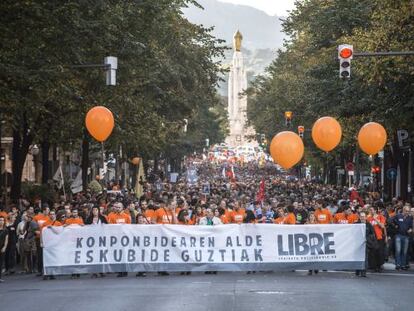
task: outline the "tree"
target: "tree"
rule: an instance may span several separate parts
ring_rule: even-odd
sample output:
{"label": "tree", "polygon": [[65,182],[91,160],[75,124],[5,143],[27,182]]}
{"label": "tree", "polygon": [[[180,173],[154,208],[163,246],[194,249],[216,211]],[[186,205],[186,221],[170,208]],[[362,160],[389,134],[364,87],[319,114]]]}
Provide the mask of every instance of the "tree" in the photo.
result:
{"label": "tree", "polygon": [[[99,0],[94,2],[69,0],[56,2],[35,0],[29,1],[15,1],[5,0],[0,5],[0,14],[5,17],[0,23],[3,30],[1,40],[3,48],[0,54],[0,89],[5,95],[0,100],[1,110],[13,134],[13,175],[12,198],[16,200],[20,194],[22,170],[30,145],[41,141],[45,156],[51,143],[66,150],[77,149],[82,141],[84,175],[83,179],[86,186],[86,166],[90,166],[88,153],[98,145],[84,131],[84,116],[91,107],[99,104],[108,107],[115,115],[116,127],[112,135],[105,144],[107,151],[117,154],[121,145],[125,151],[124,160],[138,154],[148,158],[157,157],[171,147],[171,139],[181,131],[184,119],[194,119],[217,105],[216,87],[221,69],[218,59],[223,53],[222,41],[215,38],[210,34],[211,30],[191,23],[183,17],[181,9],[194,1],[186,0],[165,0],[119,1]],[[105,86],[102,72],[98,69],[74,69],[70,65],[101,63],[104,57],[112,54],[119,58],[118,85],[112,88]]]}
{"label": "tree", "polygon": [[[327,115],[336,117],[343,127],[344,137],[339,147],[330,154],[341,167],[345,160],[352,160],[357,150],[356,135],[361,125],[369,121],[377,121],[385,125],[390,135],[398,126],[412,130],[413,123],[409,121],[412,111],[413,85],[411,63],[405,58],[384,58],[356,59],[352,61],[351,80],[340,80],[338,73],[337,46],[344,43],[353,44],[356,51],[412,50],[413,24],[410,1],[340,1],[310,0],[296,3],[296,8],[283,22],[283,27],[289,39],[285,43],[285,47],[267,70],[266,75],[258,78],[249,90],[248,117],[258,132],[266,133],[270,137],[285,128],[283,122],[283,111],[290,110],[294,112],[294,125],[303,125],[309,130],[317,118]],[[305,134],[306,154],[311,163],[322,163],[325,156],[315,148],[309,136]]]}

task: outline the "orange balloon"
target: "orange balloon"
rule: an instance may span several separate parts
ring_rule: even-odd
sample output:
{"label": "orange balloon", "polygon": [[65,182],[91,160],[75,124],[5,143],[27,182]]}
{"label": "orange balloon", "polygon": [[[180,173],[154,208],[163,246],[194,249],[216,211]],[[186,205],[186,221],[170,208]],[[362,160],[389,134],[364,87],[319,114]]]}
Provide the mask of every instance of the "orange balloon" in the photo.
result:
{"label": "orange balloon", "polygon": [[323,151],[328,152],[332,150],[340,143],[342,134],[341,126],[337,120],[331,117],[322,117],[315,122],[312,129],[312,138],[317,147]]}
{"label": "orange balloon", "polygon": [[110,135],[114,127],[114,119],[113,115],[111,111],[105,107],[101,106],[97,106],[91,109],[90,109],[86,116],[85,122],[88,130],[91,136],[95,138],[97,141],[102,142],[106,140]]}
{"label": "orange balloon", "polygon": [[285,131],[279,133],[273,137],[270,147],[270,152],[272,157],[274,161],[282,167],[288,169],[292,167],[296,164],[302,159],[304,152],[304,145],[302,139],[296,133],[289,131]]}
{"label": "orange balloon", "polygon": [[131,161],[132,164],[134,165],[138,165],[140,162],[140,158],[138,157],[134,157]]}
{"label": "orange balloon", "polygon": [[378,123],[374,122],[370,122],[362,126],[358,134],[358,142],[360,147],[366,154],[370,155],[374,155],[383,149],[386,143],[387,139],[387,135],[386,131],[382,125]]}

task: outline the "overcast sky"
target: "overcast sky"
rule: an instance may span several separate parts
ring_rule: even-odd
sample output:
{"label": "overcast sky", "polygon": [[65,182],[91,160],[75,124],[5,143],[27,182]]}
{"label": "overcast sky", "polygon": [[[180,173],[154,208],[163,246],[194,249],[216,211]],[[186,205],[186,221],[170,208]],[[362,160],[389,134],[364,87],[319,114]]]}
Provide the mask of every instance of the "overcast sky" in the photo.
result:
{"label": "overcast sky", "polygon": [[287,10],[292,10],[294,7],[294,0],[220,0],[218,1],[251,6],[266,12],[269,15],[287,16]]}

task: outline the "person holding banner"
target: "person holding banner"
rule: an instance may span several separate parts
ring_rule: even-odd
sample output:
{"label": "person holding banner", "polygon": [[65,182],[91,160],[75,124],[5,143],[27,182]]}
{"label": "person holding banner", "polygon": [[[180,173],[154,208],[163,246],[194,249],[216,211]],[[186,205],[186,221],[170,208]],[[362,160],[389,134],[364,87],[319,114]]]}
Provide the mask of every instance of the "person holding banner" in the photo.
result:
{"label": "person holding banner", "polygon": [[[61,222],[57,220],[55,210],[50,210],[49,215],[49,220],[44,223],[40,227],[40,235],[42,235],[42,232],[44,228],[57,227],[62,226],[62,224]],[[49,280],[47,279],[54,280],[55,278],[56,277],[52,275],[48,276],[44,275],[43,278],[43,280]],[[40,247],[44,248],[43,247],[43,246],[42,241]]]}
{"label": "person holding banner", "polygon": [[164,198],[159,201],[160,207],[155,211],[155,215],[156,223],[159,224],[175,224],[177,223],[176,214],[176,209],[177,203],[174,201],[169,201],[167,206]]}
{"label": "person holding banner", "polygon": [[367,221],[367,217],[366,212],[362,211],[361,211],[359,215],[359,221],[356,223],[362,223],[366,225],[366,245],[365,249],[366,253],[365,260],[365,269],[361,270],[356,270],[355,275],[356,273],[356,276],[366,277],[366,270],[368,266],[368,260],[370,249],[374,249],[378,247],[376,245],[377,241],[377,238],[376,240],[374,229],[371,224]]}
{"label": "person holding banner", "polygon": [[[116,224],[120,225],[125,224],[131,224],[131,216],[124,212],[124,208],[123,203],[119,202],[116,202],[113,206],[115,211],[110,213],[108,216],[108,223],[111,224]],[[119,272],[117,276],[118,277],[127,277],[129,273],[125,272]]]}
{"label": "person holding banner", "polygon": [[246,215],[245,209],[240,206],[240,202],[236,201],[234,205],[234,208],[232,213],[231,214],[231,222],[234,223],[239,224],[243,223],[244,219],[245,219]]}
{"label": "person holding banner", "polygon": [[220,219],[214,215],[214,213],[211,208],[207,208],[206,211],[206,216],[201,218],[199,222],[199,225],[221,225],[222,223]]}
{"label": "person holding banner", "polygon": [[[319,224],[318,223],[316,217],[314,213],[315,212],[310,212],[308,216],[308,218],[305,224],[308,225],[308,224],[313,225]],[[308,275],[312,275],[313,273],[318,274],[319,270],[315,269],[317,270],[308,270]]]}
{"label": "person holding banner", "polygon": [[110,213],[108,216],[108,223],[111,224],[131,224],[131,216],[124,212],[124,208],[123,203],[120,202],[116,202],[113,206],[115,211]]}
{"label": "person holding banner", "polygon": [[[167,206],[164,198],[159,201],[160,207],[155,212],[156,223],[159,224],[177,224],[176,212],[177,202],[172,200],[168,202]],[[161,271],[157,273],[163,276],[167,276],[170,274],[169,273],[165,271]]]}
{"label": "person holding banner", "polygon": [[102,215],[100,209],[98,205],[94,205],[85,223],[86,225],[90,225],[95,224],[93,225],[103,224],[107,224],[108,222],[106,218]]}
{"label": "person holding banner", "polygon": [[316,202],[316,206],[315,215],[317,219],[319,224],[331,224],[332,222],[332,216],[329,210],[323,206],[324,203],[322,199],[318,199]]}
{"label": "person holding banner", "polygon": [[178,213],[177,221],[178,219],[178,224],[183,225],[194,225],[194,222],[191,218],[188,211],[189,210],[183,209]]}
{"label": "person holding banner", "polygon": [[73,225],[78,225],[83,226],[84,224],[83,219],[79,216],[77,207],[73,207],[71,212],[70,215],[70,217],[66,216],[66,220],[65,221],[64,226]]}
{"label": "person holding banner", "polygon": [[[79,216],[77,207],[73,207],[71,211],[66,211],[66,219],[64,223],[64,226],[76,225],[83,226],[84,224],[83,219]],[[80,274],[72,274],[71,279],[80,278]],[[71,215],[70,216],[70,217],[67,216]]]}
{"label": "person holding banner", "polygon": [[378,244],[378,247],[370,252],[370,256],[368,259],[369,267],[376,272],[381,272],[381,267],[385,261],[384,257],[385,251],[386,238],[387,234],[385,226],[386,221],[385,217],[377,212],[376,208],[370,206],[368,215],[367,220],[373,227]]}
{"label": "person holding banner", "polygon": [[138,217],[140,214],[143,218],[144,222],[144,224],[152,224],[156,223],[155,211],[151,208],[149,208],[148,203],[146,200],[142,200],[140,204],[139,212],[140,212],[137,216],[137,223],[139,224]]}

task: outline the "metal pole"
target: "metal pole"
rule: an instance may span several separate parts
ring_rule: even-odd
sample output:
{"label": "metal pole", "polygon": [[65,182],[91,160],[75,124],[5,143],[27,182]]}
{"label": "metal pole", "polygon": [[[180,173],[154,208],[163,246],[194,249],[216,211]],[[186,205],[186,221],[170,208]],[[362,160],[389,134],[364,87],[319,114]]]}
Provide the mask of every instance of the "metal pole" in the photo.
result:
{"label": "metal pole", "polygon": [[103,176],[102,177],[104,178],[102,178],[105,183],[105,175],[106,175],[104,171],[105,163],[105,159],[104,146],[104,142],[101,142],[101,146],[102,160],[102,172]]}
{"label": "metal pole", "polygon": [[354,52],[353,57],[367,57],[386,56],[403,56],[414,55],[414,51],[397,51],[393,52],[392,51],[388,52],[365,52],[355,53]]}

